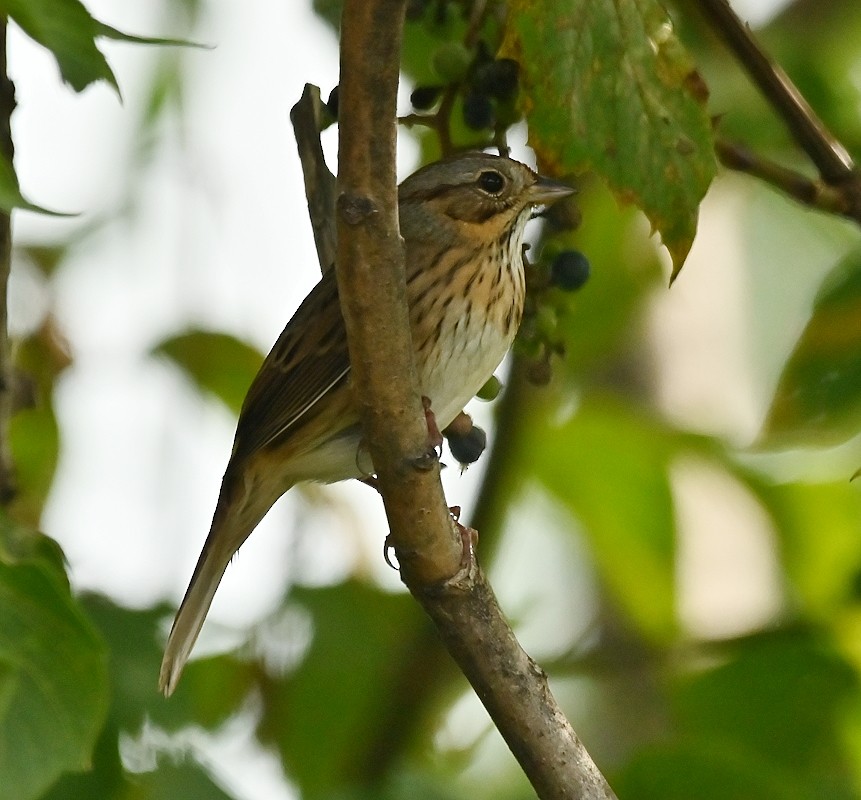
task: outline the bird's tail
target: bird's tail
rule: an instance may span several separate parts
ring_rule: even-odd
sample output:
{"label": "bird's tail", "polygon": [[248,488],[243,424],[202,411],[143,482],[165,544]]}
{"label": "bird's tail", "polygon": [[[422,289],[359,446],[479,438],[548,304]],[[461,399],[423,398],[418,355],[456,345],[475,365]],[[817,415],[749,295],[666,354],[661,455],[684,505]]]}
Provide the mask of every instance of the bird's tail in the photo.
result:
{"label": "bird's tail", "polygon": [[232,557],[269,509],[271,503],[262,508],[243,508],[245,497],[237,503],[233,490],[232,482],[225,478],[213,518],[212,525],[168,637],[159,677],[159,688],[167,697],[173,693],[201,629],[222,577]]}

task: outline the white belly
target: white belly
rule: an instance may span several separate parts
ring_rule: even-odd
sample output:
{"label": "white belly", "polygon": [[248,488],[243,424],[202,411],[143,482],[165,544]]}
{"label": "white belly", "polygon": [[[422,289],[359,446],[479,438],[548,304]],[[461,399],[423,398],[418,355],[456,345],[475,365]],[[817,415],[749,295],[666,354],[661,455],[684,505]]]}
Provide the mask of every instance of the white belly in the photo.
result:
{"label": "white belly", "polygon": [[461,309],[451,308],[443,332],[443,337],[449,344],[449,352],[445,354],[438,351],[437,357],[426,362],[420,370],[419,379],[421,394],[429,398],[439,429],[445,428],[475,395],[492,375],[505,356],[513,341],[515,328],[507,336],[497,323],[481,324],[474,314],[468,319]]}

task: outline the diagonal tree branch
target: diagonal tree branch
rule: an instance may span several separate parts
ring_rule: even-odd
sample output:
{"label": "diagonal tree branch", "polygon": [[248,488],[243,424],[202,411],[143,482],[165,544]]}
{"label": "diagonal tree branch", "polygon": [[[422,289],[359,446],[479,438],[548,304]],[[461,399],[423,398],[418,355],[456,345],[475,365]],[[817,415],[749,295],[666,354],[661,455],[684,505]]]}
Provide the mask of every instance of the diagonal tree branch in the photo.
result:
{"label": "diagonal tree branch", "polygon": [[847,150],[820,119],[783,69],[771,59],[758,43],[750,30],[734,12],[728,0],[698,0],[697,5],[715,32],[720,36],[766,99],[785,122],[792,136],[817,168],[822,180],[816,183],[801,175],[753,156],[739,146],[720,142],[716,152],[725,166],[752,174],[776,185],[803,203],[838,213],[861,224],[861,174]]}
{"label": "diagonal tree branch", "polygon": [[549,691],[546,676],[518,645],[479,566],[471,558],[464,567],[461,540],[448,513],[439,480],[439,463],[427,454],[427,427],[420,401],[408,324],[402,247],[398,231],[395,168],[395,109],[405,0],[345,0],[341,28],[341,77],[339,97],[339,171],[336,205],[337,235],[337,274],[351,357],[353,389],[362,414],[365,436],[378,478],[404,582],[432,618],[453,657],[467,676],[539,795],[543,800],[608,800],[615,797]]}
{"label": "diagonal tree branch", "polygon": [[861,207],[846,189],[847,183],[836,186],[830,184],[821,179],[811,178],[793,169],[786,167],[760,155],[742,144],[719,139],[715,143],[715,151],[721,163],[727,168],[753,176],[779,189],[802,204],[830,213],[844,216],[857,222],[861,222]]}
{"label": "diagonal tree branch", "polygon": [[781,67],[769,57],[754,38],[748,26],[742,23],[727,0],[700,0],[700,8],[715,30],[725,42],[769,102],[786,123],[793,135],[827,181],[836,183],[846,179],[855,169],[852,158],[840,142],[831,134]]}

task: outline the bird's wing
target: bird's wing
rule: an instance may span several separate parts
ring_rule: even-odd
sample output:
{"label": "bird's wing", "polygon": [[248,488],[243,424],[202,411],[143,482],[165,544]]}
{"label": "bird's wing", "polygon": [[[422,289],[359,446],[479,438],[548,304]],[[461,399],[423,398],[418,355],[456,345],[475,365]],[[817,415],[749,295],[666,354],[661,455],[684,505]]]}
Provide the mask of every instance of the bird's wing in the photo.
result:
{"label": "bird's wing", "polygon": [[341,315],[334,269],[328,271],[305,299],[284,329],[251,384],[240,413],[232,458],[234,462],[278,440],[289,436],[326,393],[347,379],[350,367],[343,319]]}

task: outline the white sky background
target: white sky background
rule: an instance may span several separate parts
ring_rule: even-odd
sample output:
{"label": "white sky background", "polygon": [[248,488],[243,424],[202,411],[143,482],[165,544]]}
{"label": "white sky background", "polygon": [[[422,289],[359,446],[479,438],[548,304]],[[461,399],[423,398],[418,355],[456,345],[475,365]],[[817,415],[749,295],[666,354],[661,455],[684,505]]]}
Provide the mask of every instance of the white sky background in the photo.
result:
{"label": "white sky background", "polygon": [[[307,81],[322,87],[324,99],[338,79],[337,42],[306,2],[235,2],[212,0],[191,37],[215,49],[183,51],[185,112],[159,130],[157,168],[134,173],[134,135],[148,88],[145,82],[159,53],[149,47],[101,42],[121,86],[123,104],[107,86],[97,85],[78,96],[60,83],[52,57],[14,30],[10,33],[9,60],[19,104],[13,120],[18,175],[27,197],[53,208],[81,213],[69,222],[17,212],[13,229],[18,242],[56,241],[131,202],[137,207],[123,220],[109,225],[78,250],[55,285],[54,304],[75,359],[55,397],[63,436],[59,473],[43,519],[43,529],[64,547],[75,587],[105,592],[123,603],[143,607],[165,598],[179,603],[207,531],[232,441],[234,420],[217,402],[202,402],[171,367],[151,361],[146,354],[160,340],[189,326],[229,330],[266,351],[319,275],[289,111]],[[330,488],[346,501],[341,515],[302,514],[304,503],[291,492],[245,544],[223,581],[209,618],[242,631],[276,606],[290,578],[300,571],[303,580],[332,580],[360,565],[393,589],[400,581],[381,559],[385,517],[373,491],[357,484]],[[275,759],[262,757],[249,742],[249,724],[239,724],[203,748],[216,770],[239,797],[289,797]],[[88,0],[90,12],[118,28],[143,35],[172,35],[168,3]],[[467,506],[481,473],[477,467],[461,480],[452,468],[445,477],[451,495]],[[12,317],[26,326],[33,299],[20,274],[12,285]],[[416,166],[416,149],[406,138],[399,152],[401,178]],[[335,129],[324,136],[331,167],[335,165]],[[203,651],[219,631],[211,623],[199,642]],[[298,518],[299,543],[287,536]]]}
{"label": "white sky background", "polygon": [[[56,284],[54,298],[61,328],[69,339],[75,362],[62,381],[56,398],[63,439],[61,468],[43,520],[45,532],[59,540],[69,559],[74,586],[102,591],[134,607],[180,599],[205,536],[232,441],[234,420],[216,402],[202,402],[170,367],[150,360],[146,353],[163,338],[192,326],[228,330],[267,350],[319,274],[288,110],[309,81],[327,93],[337,82],[336,39],[303,0],[258,0],[252,3],[211,0],[191,38],[215,46],[212,50],[185,50],[184,114],[157,132],[157,169],[133,173],[135,132],[151,65],[158,55],[152,48],[108,42],[101,43],[122,89],[124,104],[104,85],[77,95],[61,85],[52,58],[16,32],[10,33],[9,60],[20,106],[12,119],[19,179],[28,198],[45,206],[82,213],[68,222],[17,212],[13,232],[21,243],[57,240],[131,201],[136,207],[123,221],[112,223],[77,250]],[[703,213],[701,233],[682,280],[655,304],[655,340],[664,352],[665,406],[681,420],[712,402],[715,428],[749,436],[761,410],[745,391],[749,383],[737,353],[746,328],[730,311],[744,308],[741,274],[726,265],[732,214],[718,197]],[[343,485],[331,490],[344,499],[343,514],[303,515],[304,502],[292,492],[246,543],[223,581],[209,618],[242,630],[276,605],[289,578],[325,581],[361,566],[393,589],[399,581],[380,559],[385,522],[379,502],[367,487]],[[167,1],[86,0],[90,12],[113,26],[140,35],[173,35]],[[231,784],[248,796],[287,797],[273,764],[243,768],[250,758],[244,750],[232,766]],[[772,585],[766,533],[758,519],[751,522],[753,571],[741,588]],[[460,479],[455,468],[445,471],[447,496],[468,511],[481,466]],[[816,264],[796,289],[799,299],[832,259],[831,249],[812,244]],[[18,275],[12,287],[12,319],[27,324],[26,280]],[[763,19],[773,2],[735,1],[735,7],[755,23]],[[512,576],[523,563],[521,549],[513,544],[502,554],[500,570]],[[773,612],[773,593],[753,593],[754,622]],[[700,598],[687,610],[694,620],[708,617],[714,597]],[[401,177],[415,167],[415,150],[405,142],[400,152]],[[688,541],[682,553],[695,571],[699,550]],[[692,383],[704,347],[715,357]],[[297,518],[302,520],[298,541],[284,535]],[[683,501],[681,513],[696,521],[698,512]],[[512,580],[509,597],[521,598],[525,590]],[[709,548],[704,570],[721,559]],[[334,132],[325,139],[334,166]],[[487,407],[478,405],[479,421],[487,417]],[[715,267],[716,248],[725,262]]]}
{"label": "white sky background", "polygon": [[[14,120],[20,179],[29,195],[54,208],[81,210],[85,219],[64,224],[20,214],[15,233],[22,241],[117,210],[127,191],[138,210],[94,238],[66,268],[56,296],[62,327],[70,339],[77,363],[61,385],[58,402],[64,427],[64,454],[56,490],[45,516],[45,528],[64,544],[77,585],[101,589],[136,605],[182,592],[205,533],[232,439],[233,419],[216,403],[201,403],[169,367],[148,361],[146,354],[157,341],[190,325],[229,330],[267,350],[319,274],[288,112],[308,80],[328,90],[338,81],[336,40],[304,3],[252,3],[209,2],[194,38],[216,46],[210,50],[186,51],[185,114],[165,127],[155,170],[143,170],[127,188],[135,144],[130,141],[148,88],[140,80],[157,54],[145,47],[104,43],[126,101],[122,107],[108,87],[96,86],[79,97],[59,86],[51,59],[32,45],[19,48],[28,58],[28,69],[14,72],[21,104]],[[285,552],[274,558],[265,541],[269,524],[253,537],[229,572],[214,613],[260,614],[260,586],[280,592],[266,576],[286,561]],[[89,5],[94,15],[134,32],[171,32],[158,3],[129,5],[105,1]]]}

